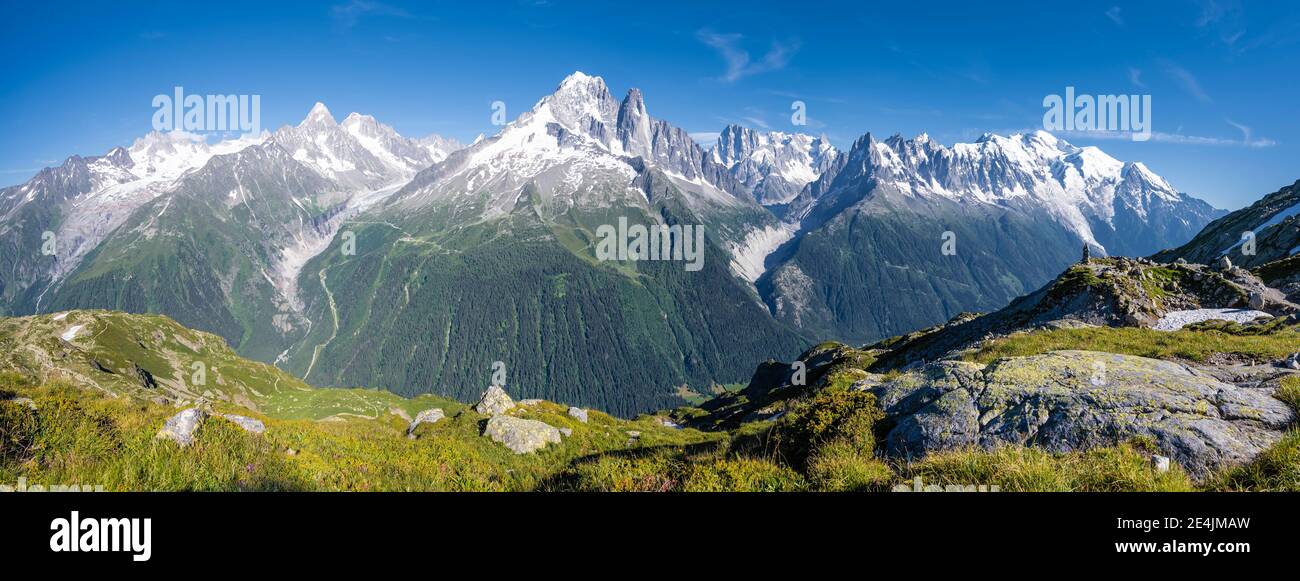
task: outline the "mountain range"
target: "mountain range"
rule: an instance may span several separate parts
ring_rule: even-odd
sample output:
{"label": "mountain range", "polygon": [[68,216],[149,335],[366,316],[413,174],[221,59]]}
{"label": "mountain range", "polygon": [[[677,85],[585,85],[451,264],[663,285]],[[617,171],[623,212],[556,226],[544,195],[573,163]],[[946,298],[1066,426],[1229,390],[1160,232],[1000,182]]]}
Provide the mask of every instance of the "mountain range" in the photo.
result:
{"label": "mountain range", "polygon": [[[379,386],[400,394],[435,393],[468,401],[502,364],[513,393],[594,407],[625,415],[673,406],[694,395],[748,379],[756,361],[796,356],[816,336],[861,343],[912,331],[972,310],[994,310],[1050,281],[1087,246],[1095,255],[1144,255],[1183,244],[1223,212],[1176,189],[1141,163],[1118,161],[1095,147],[1077,147],[1042,131],[943,147],[925,135],[910,139],[864,135],[843,152],[821,137],[727,126],[710,150],[695,143],[685,130],[651,116],[639,89],[616,98],[601,78],[576,72],[497,134],[464,146],[442,138],[410,139],[368,116],[352,113],[341,123],[319,102],[299,125],[212,144],[184,133],[151,134],[97,158],[75,156],[0,195],[0,314],[17,315],[89,307],[168,315],[184,325],[220,335],[242,356],[273,363],[316,386]],[[634,225],[698,225],[706,231],[703,268],[693,272],[672,261],[602,261],[595,252],[599,230],[622,219]]]}

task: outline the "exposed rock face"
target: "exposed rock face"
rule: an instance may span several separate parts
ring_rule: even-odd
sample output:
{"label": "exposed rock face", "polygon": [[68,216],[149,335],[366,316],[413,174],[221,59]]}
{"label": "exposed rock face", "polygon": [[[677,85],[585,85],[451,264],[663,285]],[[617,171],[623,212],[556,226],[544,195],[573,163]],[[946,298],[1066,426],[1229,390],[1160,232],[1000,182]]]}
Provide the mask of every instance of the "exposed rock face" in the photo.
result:
{"label": "exposed rock face", "polygon": [[[1300,243],[1300,180],[1263,197],[1248,207],[1237,210],[1210,223],[1193,238],[1178,248],[1162,251],[1152,258],[1165,261],[1181,258],[1193,262],[1209,264],[1226,259],[1231,263],[1253,269],[1272,262],[1284,260],[1296,254],[1295,250]],[[1246,233],[1252,234],[1248,246]]]}
{"label": "exposed rock face", "polygon": [[540,421],[523,419],[510,416],[498,415],[489,420],[484,431],[484,435],[501,444],[518,454],[531,453],[543,448],[549,443],[561,443],[561,434],[559,430]]}
{"label": "exposed rock face", "polygon": [[1059,351],[1041,355],[1000,360],[984,368],[976,364],[952,361],[934,363],[867,390],[875,393],[893,426],[885,437],[885,453],[912,458],[936,451],[973,446],[1030,445],[1056,452],[1080,451],[1136,439],[1148,440],[1197,478],[1204,478],[1222,466],[1244,463],[1277,441],[1295,416],[1287,405],[1272,397],[1268,383],[1251,383],[1261,387],[1238,387],[1176,363],[1138,357],[1083,351]]}
{"label": "exposed rock face", "polygon": [[1265,296],[1259,292],[1253,291],[1249,293],[1248,300],[1248,306],[1252,309],[1263,309],[1266,304]]}
{"label": "exposed rock face", "polygon": [[729,172],[751,192],[755,200],[765,205],[788,203],[796,197],[804,186],[813,181],[833,165],[840,154],[825,137],[815,137],[796,133],[762,132],[736,125],[728,125],[721,133],[716,144],[710,151],[711,156],[728,168]]}
{"label": "exposed rock face", "polygon": [[167,420],[161,430],[157,433],[156,438],[162,438],[169,439],[184,447],[188,446],[194,442],[194,433],[208,417],[208,413],[198,408],[190,408],[178,413]]}
{"label": "exposed rock face", "polygon": [[588,423],[588,415],[587,410],[575,407],[569,407],[567,414],[577,419],[583,423]]}
{"label": "exposed rock face", "polygon": [[419,412],[413,421],[410,422],[407,431],[407,436],[413,438],[414,432],[419,425],[425,423],[433,424],[443,419],[446,415],[441,408],[433,408]]}
{"label": "exposed rock face", "polygon": [[[983,339],[1020,330],[1066,326],[1092,325],[1117,327],[1180,328],[1179,320],[1193,321],[1182,312],[1233,309],[1246,320],[1257,318],[1245,310],[1253,294],[1262,314],[1280,316],[1300,312],[1300,305],[1290,302],[1281,291],[1267,286],[1260,278],[1239,267],[1218,271],[1199,264],[1160,264],[1147,259],[1105,258],[1073,266],[1051,283],[1014,301],[1000,311],[964,320],[957,318],[945,325],[911,333],[892,345],[873,369],[882,370],[903,366],[918,361],[931,361]],[[1162,319],[1171,313],[1177,314],[1161,327]]]}
{"label": "exposed rock face", "polygon": [[261,434],[265,432],[265,426],[263,422],[259,420],[239,415],[231,414],[222,414],[221,417],[236,424],[248,433]]}
{"label": "exposed rock face", "polygon": [[475,410],[481,414],[495,416],[503,413],[513,408],[516,404],[504,390],[502,387],[493,385],[488,388],[481,397],[480,401],[475,406]]}
{"label": "exposed rock face", "polygon": [[142,386],[148,389],[157,389],[158,385],[152,373],[142,367],[137,363],[133,363],[133,371]]}

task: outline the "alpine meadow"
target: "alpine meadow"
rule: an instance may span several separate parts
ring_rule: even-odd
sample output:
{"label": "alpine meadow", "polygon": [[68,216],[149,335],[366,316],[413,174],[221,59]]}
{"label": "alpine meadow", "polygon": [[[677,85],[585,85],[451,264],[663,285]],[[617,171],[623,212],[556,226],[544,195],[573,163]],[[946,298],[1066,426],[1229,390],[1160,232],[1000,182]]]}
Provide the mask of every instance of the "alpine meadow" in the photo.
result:
{"label": "alpine meadow", "polygon": [[[473,5],[342,1],[253,5],[213,15],[189,5],[84,6],[77,15],[35,5],[6,7],[3,111],[8,122],[0,152],[0,485],[8,492],[80,485],[110,491],[818,492],[963,491],[1102,493],[1300,491],[1300,189],[1293,96],[1280,95],[1276,82],[1298,66],[1294,9],[1220,2],[1055,7],[1033,4],[731,6],[723,17],[683,2],[648,10],[584,2],[491,2]],[[177,533],[159,511],[154,546],[133,546],[134,555],[160,555]],[[61,504],[57,517],[95,524],[118,516]]]}

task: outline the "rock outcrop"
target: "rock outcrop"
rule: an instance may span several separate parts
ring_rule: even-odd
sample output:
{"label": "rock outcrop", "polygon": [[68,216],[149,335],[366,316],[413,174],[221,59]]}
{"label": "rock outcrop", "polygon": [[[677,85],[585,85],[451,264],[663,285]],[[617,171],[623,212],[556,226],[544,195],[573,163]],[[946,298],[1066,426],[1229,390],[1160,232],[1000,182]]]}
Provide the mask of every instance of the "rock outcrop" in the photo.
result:
{"label": "rock outcrop", "polygon": [[167,420],[155,437],[162,439],[170,439],[183,447],[187,447],[194,442],[195,432],[208,417],[208,413],[198,408],[190,408],[176,414]]}
{"label": "rock outcrop", "polygon": [[583,423],[588,423],[588,414],[587,410],[570,406],[567,412],[569,416],[573,417]]}
{"label": "rock outcrop", "polygon": [[262,421],[244,416],[232,414],[221,414],[221,417],[234,423],[247,432],[255,434],[261,434],[265,432],[266,428]]}
{"label": "rock outcrop", "polygon": [[491,385],[484,393],[474,408],[480,414],[495,416],[503,413],[515,407],[515,403],[501,386]]}
{"label": "rock outcrop", "polygon": [[502,415],[497,415],[488,420],[484,431],[484,435],[501,444],[518,454],[531,453],[543,448],[549,443],[561,443],[561,434],[558,429],[543,422]]}
{"label": "rock outcrop", "polygon": [[418,413],[414,420],[411,421],[407,430],[407,435],[410,439],[415,437],[414,432],[419,425],[426,423],[433,424],[445,418],[445,412],[440,408],[431,408]]}
{"label": "rock outcrop", "polygon": [[931,361],[985,339],[1016,331],[1069,326],[1156,327],[1167,314],[1186,311],[1216,309],[1245,309],[1254,303],[1255,309],[1275,317],[1300,312],[1300,305],[1290,302],[1282,291],[1268,287],[1259,277],[1237,266],[1219,270],[1192,263],[1157,263],[1147,259],[1105,258],[1074,265],[1056,279],[1033,293],[1019,298],[999,311],[978,317],[958,316],[947,324],[919,331],[888,341],[889,352],[881,355],[873,370],[884,371],[922,361]]}
{"label": "rock outcrop", "polygon": [[936,451],[976,446],[1031,445],[1055,452],[1079,451],[1130,441],[1145,441],[1184,467],[1193,476],[1202,479],[1221,467],[1246,462],[1280,439],[1285,428],[1295,419],[1293,410],[1270,394],[1277,381],[1251,382],[1252,387],[1232,385],[1186,365],[1147,358],[1086,351],[1059,351],[1040,355],[999,360],[985,367],[960,361],[938,361],[873,387],[865,384],[861,387],[875,394],[891,425],[883,442],[886,454],[898,457],[917,457]]}

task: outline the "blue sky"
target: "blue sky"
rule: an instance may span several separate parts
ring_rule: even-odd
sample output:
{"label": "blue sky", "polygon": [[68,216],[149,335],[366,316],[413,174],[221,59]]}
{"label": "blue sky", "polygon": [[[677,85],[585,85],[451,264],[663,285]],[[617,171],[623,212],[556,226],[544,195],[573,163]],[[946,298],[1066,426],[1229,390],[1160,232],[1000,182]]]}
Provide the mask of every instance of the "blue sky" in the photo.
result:
{"label": "blue sky", "polygon": [[946,144],[1041,127],[1044,95],[1062,93],[1067,85],[1089,94],[1151,94],[1154,138],[1147,142],[1066,136],[1077,145],[1097,145],[1119,159],[1144,161],[1178,188],[1225,208],[1237,208],[1300,178],[1296,75],[1300,68],[1300,10],[1288,2],[1248,4],[1217,0],[1154,2],[817,2],[783,3],[502,1],[415,3],[370,0],[225,2],[98,2],[17,4],[6,0],[0,24],[0,113],[5,127],[0,145],[0,184],[18,183],[70,154],[97,155],[150,131],[152,97],[179,85],[190,93],[259,94],[264,128],[298,122],[319,99],[340,119],[352,110],[370,114],[407,135],[438,133],[467,141],[492,130],[491,102],[502,100],[513,119],[575,69],[602,76],[618,97],[632,86],[643,89],[650,113],[703,136],[731,123],[790,131],[790,102],[806,102],[809,133],[824,133],[841,148],[868,131],[880,136],[926,133]]}

